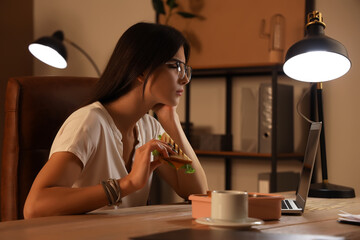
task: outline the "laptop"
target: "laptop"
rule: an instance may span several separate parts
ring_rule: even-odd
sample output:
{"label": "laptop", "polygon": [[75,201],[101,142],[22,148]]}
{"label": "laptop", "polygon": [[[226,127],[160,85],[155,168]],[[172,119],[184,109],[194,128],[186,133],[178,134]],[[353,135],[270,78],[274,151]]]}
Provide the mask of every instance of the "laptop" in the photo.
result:
{"label": "laptop", "polygon": [[303,165],[301,173],[298,187],[295,200],[291,199],[286,199],[282,200],[282,204],[281,211],[284,214],[302,214],[304,211],[307,198],[309,190],[311,184],[311,180],[318,148],[322,124],[321,122],[313,122],[310,128],[306,147],[304,157]]}

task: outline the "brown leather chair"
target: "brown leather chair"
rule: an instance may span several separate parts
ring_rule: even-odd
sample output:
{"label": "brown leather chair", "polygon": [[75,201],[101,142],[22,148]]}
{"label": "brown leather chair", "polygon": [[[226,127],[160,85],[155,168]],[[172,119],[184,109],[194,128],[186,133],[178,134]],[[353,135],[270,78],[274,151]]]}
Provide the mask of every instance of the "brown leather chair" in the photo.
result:
{"label": "brown leather chair", "polygon": [[10,78],[7,85],[5,101],[5,120],[1,172],[1,220],[3,221],[19,219],[23,218],[23,208],[26,198],[34,179],[39,171],[48,159],[49,152],[54,138],[57,132],[67,117],[75,110],[85,104],[94,85],[97,80],[96,78],[74,77],[19,77],[17,78]]}

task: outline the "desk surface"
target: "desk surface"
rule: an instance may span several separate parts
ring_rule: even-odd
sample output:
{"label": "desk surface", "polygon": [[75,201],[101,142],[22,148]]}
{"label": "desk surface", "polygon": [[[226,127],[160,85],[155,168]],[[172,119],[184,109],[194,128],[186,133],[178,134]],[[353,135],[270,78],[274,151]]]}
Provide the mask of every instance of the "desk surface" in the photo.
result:
{"label": "desk surface", "polygon": [[[178,230],[185,231],[185,230],[209,232],[213,231],[210,227],[196,223],[191,216],[191,204],[178,204],[176,205],[160,205],[148,206],[97,212],[83,215],[62,216],[4,222],[0,223],[0,239],[32,239],[36,240],[49,239],[127,239]],[[298,234],[321,235],[341,236],[347,239],[360,239],[360,226],[338,223],[336,220],[341,210],[355,214],[360,214],[360,198],[344,199],[331,199],[309,198],[306,206],[305,213],[301,216],[282,216],[279,221],[266,221],[264,225],[254,227],[249,230],[264,237],[264,239],[299,239],[297,238],[283,238],[279,237],[271,238],[265,236],[283,236],[283,234]],[[246,232],[237,230],[237,234],[246,234]]]}

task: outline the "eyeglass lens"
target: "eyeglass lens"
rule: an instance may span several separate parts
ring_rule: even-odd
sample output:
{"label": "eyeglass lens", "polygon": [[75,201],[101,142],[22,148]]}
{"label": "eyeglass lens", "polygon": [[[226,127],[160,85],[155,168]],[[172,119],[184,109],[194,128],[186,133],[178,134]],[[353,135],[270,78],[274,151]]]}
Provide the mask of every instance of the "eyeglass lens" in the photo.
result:
{"label": "eyeglass lens", "polygon": [[192,70],[190,66],[186,66],[185,64],[181,62],[177,62],[179,67],[179,75],[181,76],[179,76],[182,80],[185,76],[185,73],[187,77],[189,81],[190,81],[192,73]]}

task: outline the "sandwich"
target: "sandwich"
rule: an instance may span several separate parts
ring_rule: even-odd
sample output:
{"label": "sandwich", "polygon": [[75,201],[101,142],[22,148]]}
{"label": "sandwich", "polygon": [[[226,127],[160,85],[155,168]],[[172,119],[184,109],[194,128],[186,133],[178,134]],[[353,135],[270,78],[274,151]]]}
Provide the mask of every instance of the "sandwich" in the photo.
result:
{"label": "sandwich", "polygon": [[163,134],[158,136],[158,139],[164,142],[173,148],[171,149],[176,153],[169,153],[169,157],[165,157],[161,156],[159,152],[155,149],[152,153],[155,157],[159,157],[161,160],[166,162],[171,166],[178,170],[178,169],[183,168],[185,169],[185,173],[193,173],[196,171],[192,168],[191,163],[192,165],[192,160],[184,153],[174,141],[165,131]]}

